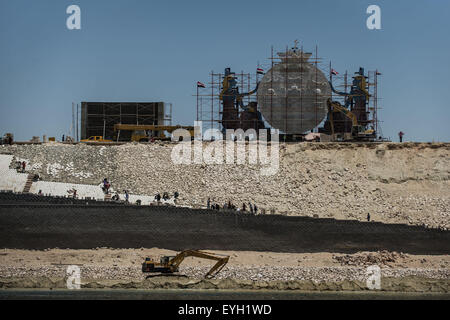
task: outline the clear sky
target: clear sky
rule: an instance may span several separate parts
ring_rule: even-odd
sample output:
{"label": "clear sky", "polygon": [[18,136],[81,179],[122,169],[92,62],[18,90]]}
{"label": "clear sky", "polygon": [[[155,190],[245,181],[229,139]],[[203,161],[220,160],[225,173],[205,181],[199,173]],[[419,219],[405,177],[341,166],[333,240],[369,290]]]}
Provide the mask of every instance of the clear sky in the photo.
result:
{"label": "clear sky", "polygon": [[[321,0],[311,1],[186,0],[182,1],[120,0],[0,0],[0,133],[14,132],[16,140],[28,140],[33,136],[54,136],[58,139],[69,130],[72,118],[71,103],[85,101],[159,101],[172,102],[174,123],[192,124],[195,117],[195,81],[207,82],[211,69],[220,72],[228,66],[237,71],[255,72],[257,61],[267,63],[271,46],[281,50],[298,38],[306,50],[311,51],[318,45],[319,55],[327,61],[331,60],[336,71],[357,71],[360,65],[369,70],[379,69],[382,74],[379,89],[383,135],[397,141],[398,130],[406,133],[405,140],[422,141],[450,141],[450,0],[410,1]],[[366,26],[366,9],[372,3],[381,7],[381,30],[368,30]],[[74,3],[81,8],[81,30],[68,30],[66,26],[66,8]]]}

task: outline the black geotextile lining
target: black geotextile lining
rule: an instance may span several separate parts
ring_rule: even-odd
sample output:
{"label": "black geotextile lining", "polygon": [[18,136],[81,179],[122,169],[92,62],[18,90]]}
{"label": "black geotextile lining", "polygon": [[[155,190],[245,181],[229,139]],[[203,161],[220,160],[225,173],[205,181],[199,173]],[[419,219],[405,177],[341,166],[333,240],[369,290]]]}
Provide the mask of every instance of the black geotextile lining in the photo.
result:
{"label": "black geotextile lining", "polygon": [[286,252],[332,252],[353,253],[359,251],[370,251],[385,250],[416,254],[450,254],[450,232],[422,227],[399,224],[384,224],[376,222],[361,222],[354,220],[342,220],[274,215],[253,215],[246,213],[222,210],[210,210],[163,206],[141,206],[99,201],[76,200],[67,198],[47,197],[28,194],[0,193],[0,248],[34,249],[59,248],[86,249],[100,247],[123,248],[150,248],[155,247],[176,250],[193,249],[263,251]]}

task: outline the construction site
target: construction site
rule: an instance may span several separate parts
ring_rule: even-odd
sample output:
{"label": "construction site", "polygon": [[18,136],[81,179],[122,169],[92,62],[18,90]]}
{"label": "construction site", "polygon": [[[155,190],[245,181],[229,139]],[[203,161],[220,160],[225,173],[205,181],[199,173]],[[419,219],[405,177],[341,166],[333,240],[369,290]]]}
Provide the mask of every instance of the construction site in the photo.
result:
{"label": "construction site", "polygon": [[[367,267],[375,265],[381,269],[381,291],[449,294],[450,288],[450,144],[445,142],[415,142],[391,141],[383,135],[379,89],[382,72],[363,68],[337,73],[330,61],[320,58],[317,45],[309,52],[296,42],[278,51],[272,47],[265,63],[258,64],[256,72],[237,71],[224,64],[223,72],[210,72],[206,83],[193,79],[195,93],[191,97],[196,123],[173,124],[173,114],[178,109],[169,102],[97,101],[68,102],[72,112],[71,128],[62,138],[50,133],[24,141],[15,141],[14,132],[4,133],[0,150],[0,288],[66,288],[68,265],[75,265],[81,268],[81,287],[85,289],[209,289],[297,291],[367,291]],[[269,177],[260,173],[262,163],[210,163],[206,157],[195,163],[179,164],[173,162],[173,149],[181,143],[192,145],[200,141],[201,151],[213,147],[218,140],[204,132],[213,130],[244,144],[245,158],[250,158],[251,144],[269,135],[268,145],[279,145],[277,171]],[[187,132],[193,141],[175,136],[178,129]]]}

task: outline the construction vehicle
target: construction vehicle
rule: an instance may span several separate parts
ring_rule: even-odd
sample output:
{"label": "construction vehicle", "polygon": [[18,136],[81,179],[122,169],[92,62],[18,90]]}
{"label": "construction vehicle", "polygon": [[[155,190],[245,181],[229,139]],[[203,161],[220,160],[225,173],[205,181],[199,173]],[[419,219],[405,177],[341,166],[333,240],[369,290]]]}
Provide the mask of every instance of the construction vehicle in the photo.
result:
{"label": "construction vehicle", "polygon": [[112,142],[114,141],[105,139],[101,136],[92,136],[87,139],[80,140],[80,142]]}
{"label": "construction vehicle", "polygon": [[376,125],[376,118],[372,112],[375,110],[374,107],[370,107],[369,102],[371,95],[368,90],[369,87],[368,78],[365,74],[364,68],[360,67],[353,77],[349,92],[346,90],[342,92],[335,89],[330,78],[329,84],[333,92],[338,95],[344,98],[343,104],[336,101],[327,100],[328,112],[328,116],[322,128],[319,128],[319,133],[331,136],[331,141],[377,141],[377,134],[375,129]]}
{"label": "construction vehicle", "polygon": [[171,133],[178,129],[184,129],[189,131],[191,137],[194,137],[194,126],[184,126],[178,125],[174,126],[164,125],[142,125],[120,124],[114,124],[114,130],[115,140],[119,142],[121,131],[131,131],[131,141],[136,142],[147,142],[153,139],[164,140],[168,139],[164,133],[165,132]]}
{"label": "construction vehicle", "polygon": [[356,115],[338,102],[339,101],[333,101],[330,99],[328,99],[327,102],[329,122],[330,122],[332,138],[334,142],[336,140],[334,128],[334,124],[333,113],[339,112],[343,114],[352,121],[351,136],[351,140],[366,141],[373,141],[376,137],[375,131],[372,129],[366,129],[366,127],[361,125],[358,123]]}
{"label": "construction vehicle", "polygon": [[205,277],[209,279],[212,278],[219,273],[228,262],[229,260],[229,256],[224,256],[196,250],[186,250],[181,252],[175,256],[164,256],[160,258],[160,262],[154,261],[147,257],[142,265],[142,271],[145,273],[155,273],[172,274],[179,271],[179,267],[185,258],[190,257],[196,257],[200,258],[213,260],[217,261],[215,265],[209,270]]}

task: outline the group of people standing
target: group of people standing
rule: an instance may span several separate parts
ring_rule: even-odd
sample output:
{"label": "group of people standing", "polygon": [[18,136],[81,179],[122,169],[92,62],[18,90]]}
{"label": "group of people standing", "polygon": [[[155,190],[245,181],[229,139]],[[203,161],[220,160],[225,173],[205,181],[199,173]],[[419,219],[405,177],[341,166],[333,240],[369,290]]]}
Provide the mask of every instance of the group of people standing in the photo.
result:
{"label": "group of people standing", "polygon": [[[162,197],[161,197],[160,193],[157,193],[154,198],[154,200],[158,202],[158,204],[161,200],[162,199],[165,201],[169,200],[171,198],[167,192],[164,192]],[[179,194],[176,190],[173,195],[175,201],[179,196]]]}
{"label": "group of people standing", "polygon": [[22,161],[17,161],[16,164],[16,168],[17,172],[21,172],[24,173],[26,168],[26,162],[24,161],[20,162]]}
{"label": "group of people standing", "polygon": [[258,208],[256,204],[253,204],[249,202],[246,204],[247,203],[242,203],[242,207],[238,207],[236,206],[230,201],[224,203],[223,207],[222,207],[218,204],[212,203],[210,198],[208,198],[207,203],[207,208],[209,209],[218,210],[223,209],[228,210],[241,211],[245,212],[248,210],[252,214],[258,214]]}

